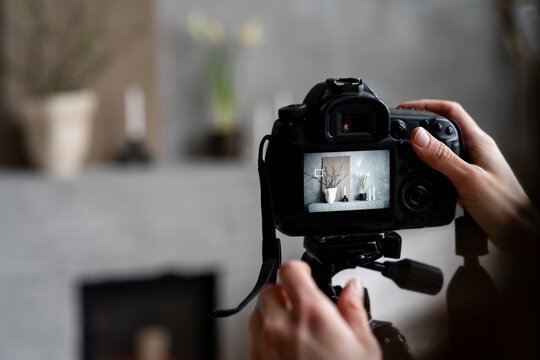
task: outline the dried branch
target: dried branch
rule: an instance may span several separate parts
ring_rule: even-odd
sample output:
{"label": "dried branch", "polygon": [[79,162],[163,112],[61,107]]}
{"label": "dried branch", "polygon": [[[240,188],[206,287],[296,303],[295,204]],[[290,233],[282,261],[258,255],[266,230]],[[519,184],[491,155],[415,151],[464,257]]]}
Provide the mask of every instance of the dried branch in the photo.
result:
{"label": "dried branch", "polygon": [[341,163],[338,172],[331,164],[330,168],[330,172],[327,167],[323,167],[323,176],[319,178],[312,175],[304,172],[304,174],[309,178],[304,182],[306,183],[311,180],[315,180],[319,182],[324,189],[328,189],[337,187],[345,178],[347,174],[342,174],[343,168],[343,164]]}
{"label": "dried branch", "polygon": [[[23,0],[15,4],[16,8],[12,10],[19,16],[12,16],[11,37],[18,45],[17,51],[6,60],[4,75],[12,78],[24,86],[30,94],[40,95],[51,92],[77,89],[86,86],[88,79],[98,76],[112,62],[113,58],[126,49],[136,39],[140,37],[145,29],[138,24],[134,24],[126,29],[126,34],[120,33],[111,34],[108,27],[111,22],[111,11],[116,2],[105,0],[97,0],[90,2],[82,0]],[[62,14],[58,14],[58,9],[62,10]]]}

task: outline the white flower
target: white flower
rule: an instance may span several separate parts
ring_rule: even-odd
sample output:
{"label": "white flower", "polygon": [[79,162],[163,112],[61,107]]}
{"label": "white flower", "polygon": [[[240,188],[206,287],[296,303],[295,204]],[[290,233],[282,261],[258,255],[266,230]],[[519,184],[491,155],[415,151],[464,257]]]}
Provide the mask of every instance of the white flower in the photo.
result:
{"label": "white flower", "polygon": [[206,41],[210,43],[215,44],[222,42],[224,38],[224,30],[222,25],[216,20],[210,18],[204,13],[200,11],[193,11],[188,15],[187,26],[189,33],[195,38]]}
{"label": "white flower", "polygon": [[202,12],[198,11],[194,11],[189,13],[187,23],[187,28],[189,32],[193,37],[198,38],[202,38],[204,35],[206,27],[207,29],[209,18]]}
{"label": "white flower", "polygon": [[206,30],[206,37],[208,41],[214,44],[217,44],[222,42],[224,38],[224,31],[223,27],[219,22],[215,20],[211,20],[208,24],[208,26]]}
{"label": "white flower", "polygon": [[237,34],[237,41],[246,47],[254,47],[258,45],[262,42],[263,34],[263,26],[258,22],[253,20],[245,23],[238,29]]}

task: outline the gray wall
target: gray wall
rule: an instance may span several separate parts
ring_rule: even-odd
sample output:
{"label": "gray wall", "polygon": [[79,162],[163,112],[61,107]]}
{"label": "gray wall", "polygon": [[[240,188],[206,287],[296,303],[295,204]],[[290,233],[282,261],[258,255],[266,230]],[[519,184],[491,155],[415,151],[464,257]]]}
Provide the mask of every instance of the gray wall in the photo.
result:
{"label": "gray wall", "polygon": [[388,105],[392,106],[402,101],[420,98],[441,98],[459,101],[503,146],[512,142],[503,136],[512,125],[509,119],[513,109],[516,74],[503,47],[493,1],[483,0],[472,2],[464,0],[448,1],[414,0],[353,1],[301,0],[251,1],[239,0],[217,1],[189,1],[161,0],[159,4],[161,55],[161,87],[164,116],[165,159],[170,160],[185,157],[190,148],[199,141],[209,126],[209,114],[204,74],[200,68],[201,50],[186,31],[187,13],[193,9],[201,9],[222,21],[231,28],[237,23],[253,18],[259,19],[265,27],[265,40],[261,48],[246,53],[239,65],[239,88],[243,101],[244,127],[269,132],[273,118],[269,115],[266,126],[252,123],[254,107],[262,103],[273,109],[286,104],[278,102],[282,94],[291,101],[300,102],[314,84],[329,77],[344,76],[361,76]]}
{"label": "gray wall", "polygon": [[[248,144],[270,130],[276,108],[290,101],[299,102],[314,83],[331,76],[362,76],[387,104],[424,97],[458,100],[499,143],[514,165],[519,165],[520,144],[513,130],[518,76],[503,47],[493,1],[391,0],[380,1],[276,0],[185,1],[158,0],[160,94],[163,107],[163,163],[148,171],[90,170],[73,182],[59,183],[29,174],[0,173],[0,359],[75,359],[80,339],[76,287],[84,279],[157,273],[171,268],[187,272],[215,268],[220,276],[220,306],[233,306],[249,291],[259,267],[260,243],[258,186],[252,148],[247,146],[245,158],[237,163],[197,162],[188,153],[199,144],[209,125],[209,111],[199,49],[186,32],[186,18],[190,9],[201,8],[231,25],[256,16],[265,26],[266,37],[263,46],[243,57],[239,79]],[[347,276],[359,275],[370,290],[375,318],[390,320],[406,334],[413,349],[421,352],[436,335],[425,323],[426,310],[444,307],[446,283],[461,261],[453,255],[453,226],[436,229],[402,231],[404,256],[442,267],[445,274],[445,288],[435,298],[404,291],[379,275],[366,270],[343,274],[338,280],[344,282]],[[249,308],[238,316],[220,322],[220,359],[247,358]],[[301,257],[301,240],[283,237],[284,259]],[[257,122],[251,121],[254,113],[258,113]]]}

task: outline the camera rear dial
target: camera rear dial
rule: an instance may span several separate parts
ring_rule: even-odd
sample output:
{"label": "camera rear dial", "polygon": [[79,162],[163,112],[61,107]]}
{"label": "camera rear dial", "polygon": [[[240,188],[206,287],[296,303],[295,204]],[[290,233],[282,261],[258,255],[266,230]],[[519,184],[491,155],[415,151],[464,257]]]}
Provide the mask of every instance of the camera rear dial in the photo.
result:
{"label": "camera rear dial", "polygon": [[415,178],[406,182],[402,187],[400,192],[402,205],[410,212],[419,213],[428,210],[432,205],[434,200],[433,187],[431,183],[427,180],[422,178]]}

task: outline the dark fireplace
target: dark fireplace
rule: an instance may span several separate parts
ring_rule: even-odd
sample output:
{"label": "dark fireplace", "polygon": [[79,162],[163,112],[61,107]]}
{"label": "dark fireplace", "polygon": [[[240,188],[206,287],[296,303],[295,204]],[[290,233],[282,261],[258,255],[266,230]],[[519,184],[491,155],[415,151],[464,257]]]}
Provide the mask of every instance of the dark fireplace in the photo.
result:
{"label": "dark fireplace", "polygon": [[207,315],[215,306],[215,277],[212,273],[188,277],[173,275],[152,278],[86,283],[81,286],[83,335],[82,356],[83,360],[171,359],[216,360],[217,335],[215,324]]}

